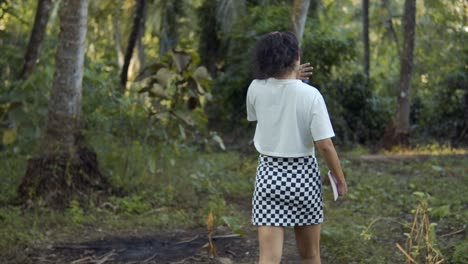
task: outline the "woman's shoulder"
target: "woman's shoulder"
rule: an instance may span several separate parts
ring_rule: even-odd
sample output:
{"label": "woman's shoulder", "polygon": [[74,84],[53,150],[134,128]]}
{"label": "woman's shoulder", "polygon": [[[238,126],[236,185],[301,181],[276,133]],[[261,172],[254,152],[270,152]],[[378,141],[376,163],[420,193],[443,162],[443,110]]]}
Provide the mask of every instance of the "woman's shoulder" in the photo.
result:
{"label": "woman's shoulder", "polygon": [[297,82],[296,84],[295,82],[294,88],[299,95],[302,96],[311,98],[315,98],[317,96],[321,96],[321,95],[318,89],[315,87],[306,83],[302,82]]}

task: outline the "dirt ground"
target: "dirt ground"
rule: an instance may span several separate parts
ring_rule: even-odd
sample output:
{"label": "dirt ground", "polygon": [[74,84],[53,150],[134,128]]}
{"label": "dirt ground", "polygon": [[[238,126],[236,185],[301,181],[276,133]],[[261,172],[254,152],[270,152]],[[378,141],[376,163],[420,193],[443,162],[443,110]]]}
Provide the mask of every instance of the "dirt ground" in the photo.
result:
{"label": "dirt ground", "polygon": [[[32,263],[42,264],[49,263],[95,264],[130,263],[186,264],[190,263],[199,264],[203,263],[220,264],[251,264],[258,262],[258,244],[256,227],[248,225],[243,227],[244,235],[240,236],[234,233],[226,226],[219,226],[214,230],[213,240],[217,255],[210,255],[207,248],[208,236],[206,229],[159,231],[155,233],[145,233],[141,231],[137,234],[106,235],[98,239],[87,239],[87,237],[96,237],[91,230],[72,239],[74,243],[57,241],[49,243],[40,243],[30,250],[29,258]],[[292,228],[288,228],[285,233],[282,263],[287,264],[300,263],[295,244],[294,232]],[[250,201],[237,199],[234,206],[246,215],[250,214]]]}
{"label": "dirt ground", "polygon": [[[250,226],[243,237],[231,233],[226,227],[221,227],[216,230],[213,240],[217,252],[216,256],[210,255],[206,247],[208,240],[206,231],[202,229],[170,233],[164,233],[129,237],[125,236],[106,237],[99,240],[86,241],[74,243],[57,243],[38,245],[30,254],[31,263],[71,263],[75,264],[106,263],[165,263],[169,264],[204,263],[217,263],[221,264],[242,263],[256,263],[258,259],[258,247],[256,229]],[[293,229],[288,229],[286,233],[283,254],[283,263],[300,263],[296,250]]]}

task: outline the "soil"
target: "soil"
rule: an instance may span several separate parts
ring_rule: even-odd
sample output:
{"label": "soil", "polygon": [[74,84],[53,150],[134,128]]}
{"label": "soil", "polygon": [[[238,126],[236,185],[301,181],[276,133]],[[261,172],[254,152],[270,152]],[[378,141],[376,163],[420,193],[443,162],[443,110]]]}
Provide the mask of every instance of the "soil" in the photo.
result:
{"label": "soil", "polygon": [[[256,229],[252,227],[245,228],[246,233],[242,236],[230,233],[228,228],[221,226],[215,232],[213,239],[216,250],[216,255],[209,255],[207,245],[208,241],[207,232],[203,229],[165,233],[138,236],[104,237],[102,239],[72,243],[57,243],[46,245],[39,245],[31,251],[29,258],[32,263],[72,263],[76,264],[105,263],[163,263],[172,264],[203,263],[229,264],[236,263],[256,263],[258,259],[258,246]],[[295,246],[294,234],[291,228],[286,231],[283,253],[283,263],[300,263]]]}
{"label": "soil", "polygon": [[[208,240],[206,228],[199,228],[191,230],[183,230],[161,231],[153,234],[141,232],[137,234],[116,236],[105,236],[99,239],[79,241],[80,239],[94,237],[91,230],[72,239],[79,242],[55,242],[47,244],[40,244],[30,250],[29,258],[32,263],[42,264],[49,263],[62,263],[85,264],[98,263],[102,264],[117,263],[143,263],[186,264],[190,263],[199,264],[203,263],[226,264],[252,264],[258,262],[258,248],[257,231],[254,226],[247,226],[243,227],[244,235],[240,236],[234,233],[226,226],[219,226],[214,230],[213,240],[216,250],[216,255],[209,254],[207,246]],[[295,243],[293,228],[288,228],[285,233],[282,263],[287,264],[300,263]],[[250,201],[236,199],[235,208],[249,215]]]}

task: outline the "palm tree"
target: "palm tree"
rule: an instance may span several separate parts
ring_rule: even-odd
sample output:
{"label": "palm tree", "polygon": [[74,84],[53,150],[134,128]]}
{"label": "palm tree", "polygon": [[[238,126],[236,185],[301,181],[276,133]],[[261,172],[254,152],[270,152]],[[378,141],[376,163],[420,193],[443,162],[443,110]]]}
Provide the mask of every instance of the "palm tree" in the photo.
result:
{"label": "palm tree", "polygon": [[27,202],[37,199],[54,208],[63,208],[68,206],[71,199],[85,199],[92,192],[96,190],[104,190],[108,184],[99,171],[95,152],[85,145],[84,139],[80,132],[80,125],[82,85],[88,5],[88,0],[64,0],[60,13],[60,31],[56,56],[56,68],[50,97],[45,135],[41,143],[39,157],[29,160],[27,170],[19,189],[20,197]]}
{"label": "palm tree", "polygon": [[310,0],[294,0],[293,4],[292,19],[293,31],[295,34],[297,38],[299,43],[301,43],[304,32],[304,31],[307,15],[309,8],[310,4]]}

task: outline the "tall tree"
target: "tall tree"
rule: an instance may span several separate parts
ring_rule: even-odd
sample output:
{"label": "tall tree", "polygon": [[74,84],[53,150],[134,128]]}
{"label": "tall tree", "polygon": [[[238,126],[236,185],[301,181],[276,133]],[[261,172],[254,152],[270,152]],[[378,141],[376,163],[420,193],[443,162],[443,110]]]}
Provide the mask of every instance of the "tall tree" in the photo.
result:
{"label": "tall tree", "polygon": [[197,10],[198,12],[200,33],[199,44],[199,52],[200,56],[201,64],[206,66],[211,76],[217,76],[217,63],[219,59],[222,55],[221,48],[222,40],[218,33],[218,26],[216,14],[217,12],[217,6],[219,1],[213,0],[208,0],[203,3],[201,7]]}
{"label": "tall tree", "polygon": [[386,9],[388,13],[388,17],[385,20],[385,26],[392,36],[394,40],[396,48],[396,52],[399,59],[401,57],[400,48],[398,37],[398,36],[394,27],[393,20],[393,14],[390,5],[389,0],[382,0],[382,4],[385,9]]}
{"label": "tall tree", "polygon": [[198,10],[198,17],[200,33],[199,44],[199,49],[201,64],[206,66],[211,76],[217,76],[219,68],[224,67],[224,62],[232,47],[236,47],[237,43],[233,39],[231,34],[234,26],[240,20],[245,17],[247,6],[246,0],[205,0]]}
{"label": "tall tree", "polygon": [[24,64],[20,73],[19,76],[20,79],[27,79],[32,73],[34,69],[39,56],[40,51],[45,34],[47,25],[49,19],[50,13],[52,6],[52,0],[39,0],[37,6],[36,12],[35,19],[28,46],[25,56],[24,60]]}
{"label": "tall tree", "polygon": [[416,0],[405,0],[404,7],[404,12],[402,21],[403,31],[403,49],[401,53],[400,62],[399,92],[397,96],[398,106],[392,125],[388,127],[384,136],[383,146],[387,148],[396,145],[409,145],[410,123],[410,103],[411,87],[413,68],[413,57],[415,42],[416,7]]}
{"label": "tall tree", "polygon": [[293,4],[292,19],[293,31],[295,34],[297,38],[299,43],[301,43],[304,31],[307,15],[310,4],[310,0],[294,0]]}
{"label": "tall tree", "polygon": [[363,35],[362,35],[364,47],[364,59],[363,63],[364,69],[364,73],[367,78],[369,78],[370,70],[370,63],[369,32],[369,0],[362,0],[363,18]]}
{"label": "tall tree", "polygon": [[134,18],[132,28],[130,33],[127,47],[125,55],[124,62],[121,73],[121,85],[123,90],[125,90],[128,78],[128,74],[130,63],[134,53],[134,50],[137,44],[138,40],[142,36],[142,32],[140,32],[144,27],[144,19],[146,0],[136,0],[136,6]]}
{"label": "tall tree", "polygon": [[114,13],[112,17],[113,35],[114,39],[112,40],[114,41],[117,55],[117,59],[118,65],[121,71],[124,63],[124,57],[122,45],[122,37],[120,21],[122,10],[123,0],[119,0],[114,10]]}
{"label": "tall tree", "polygon": [[52,207],[63,208],[69,205],[70,199],[86,198],[93,190],[106,188],[107,184],[99,171],[95,154],[90,148],[86,146],[83,137],[80,132],[80,122],[83,72],[88,6],[88,0],[64,0],[60,13],[60,31],[56,56],[56,68],[50,97],[45,135],[41,143],[40,157],[29,160],[26,174],[19,188],[19,194],[26,201],[40,199]]}

